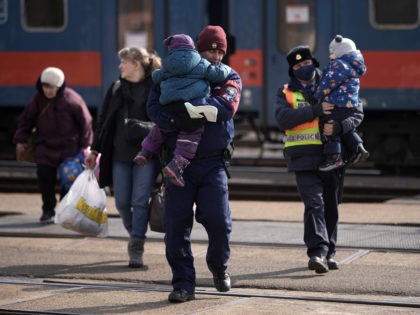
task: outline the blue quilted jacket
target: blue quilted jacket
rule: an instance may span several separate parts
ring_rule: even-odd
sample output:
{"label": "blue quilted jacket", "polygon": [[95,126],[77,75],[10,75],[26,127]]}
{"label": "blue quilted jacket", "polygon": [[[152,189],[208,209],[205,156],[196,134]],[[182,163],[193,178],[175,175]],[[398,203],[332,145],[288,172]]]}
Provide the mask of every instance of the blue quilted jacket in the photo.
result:
{"label": "blue quilted jacket", "polygon": [[357,107],[359,103],[359,91],[360,85],[359,76],[365,75],[366,68],[362,54],[358,51],[354,51],[331,61],[323,71],[322,77],[317,91],[314,95],[316,99],[328,102],[340,107],[348,108]]}
{"label": "blue quilted jacket", "polygon": [[171,50],[163,60],[163,68],[156,70],[152,73],[152,78],[155,83],[160,83],[161,93],[159,101],[162,106],[172,102],[179,101],[187,101],[196,98],[200,98],[210,95],[209,82],[214,83],[219,83],[224,81],[230,73],[230,67],[225,65],[215,66],[202,57],[195,49],[181,47]]}

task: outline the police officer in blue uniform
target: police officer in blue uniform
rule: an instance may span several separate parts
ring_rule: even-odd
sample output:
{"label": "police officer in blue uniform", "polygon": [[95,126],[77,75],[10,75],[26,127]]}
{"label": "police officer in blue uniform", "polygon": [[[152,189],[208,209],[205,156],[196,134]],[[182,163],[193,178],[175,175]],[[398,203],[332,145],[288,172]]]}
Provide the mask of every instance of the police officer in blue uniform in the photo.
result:
{"label": "police officer in blue uniform", "polygon": [[304,241],[306,245],[309,259],[308,268],[318,273],[324,273],[340,267],[334,258],[336,251],[338,216],[338,205],[341,201],[342,187],[345,169],[341,168],[326,172],[318,171],[319,164],[324,160],[321,138],[321,132],[326,135],[344,135],[352,129],[357,127],[363,121],[363,110],[361,105],[358,106],[358,111],[354,116],[340,122],[331,122],[320,127],[318,117],[329,114],[334,105],[327,103],[317,103],[313,96],[320,79],[319,63],[312,55],[309,46],[299,46],[292,49],[287,56],[289,67],[289,82],[278,89],[276,97],[276,107],[275,116],[281,130],[285,132],[284,155],[289,171],[295,172],[297,187],[301,198],[304,204]]}
{"label": "police officer in blue uniform", "polygon": [[[159,85],[154,86],[149,96],[148,107],[148,115],[159,127],[175,131],[168,136],[165,145],[170,149],[174,149],[178,130],[188,131],[198,127],[204,125],[204,131],[195,157],[182,173],[186,186],[180,187],[166,182],[165,212],[164,223],[166,231],[165,238],[166,256],[172,271],[172,282],[173,290],[167,299],[171,302],[183,302],[195,299],[196,277],[190,239],[194,218],[194,204],[195,206],[195,219],[204,226],[207,232],[209,241],[206,258],[207,265],[212,274],[215,287],[218,291],[225,292],[230,290],[231,284],[230,275],[226,272],[230,255],[230,247],[229,243],[232,226],[228,196],[228,178],[227,165],[229,157],[229,149],[234,136],[234,130],[233,117],[238,108],[241,92],[241,80],[238,74],[232,69],[227,78],[223,83],[211,86],[211,96],[191,101],[195,105],[212,105],[218,108],[217,120],[214,124],[203,119],[180,118],[164,110],[159,103],[160,89]],[[199,34],[196,46],[202,57],[216,65],[221,63],[222,58],[226,53],[227,44],[225,31],[219,26],[207,26]]]}

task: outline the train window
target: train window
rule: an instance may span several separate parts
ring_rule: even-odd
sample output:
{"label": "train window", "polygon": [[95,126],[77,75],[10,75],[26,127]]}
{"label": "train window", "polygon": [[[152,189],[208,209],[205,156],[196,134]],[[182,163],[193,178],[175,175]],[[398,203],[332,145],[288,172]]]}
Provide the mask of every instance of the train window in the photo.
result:
{"label": "train window", "polygon": [[278,22],[279,20],[277,39],[278,46],[280,51],[286,53],[295,46],[304,44],[310,46],[311,49],[314,49],[316,40],[315,9],[316,1],[310,0],[278,0]]}
{"label": "train window", "polygon": [[118,37],[119,49],[128,46],[134,46],[132,45],[143,47],[149,49],[153,48],[153,0],[118,0]]}
{"label": "train window", "polygon": [[420,0],[402,0],[398,1],[392,0],[370,0],[369,7],[370,5],[370,21],[373,26],[380,29],[407,29],[416,28],[419,23],[419,4]]}
{"label": "train window", "polygon": [[21,0],[23,28],[29,31],[60,31],[64,29],[66,24],[66,16],[67,0]]}
{"label": "train window", "polygon": [[8,5],[7,0],[0,0],[0,24],[5,24],[7,21],[7,3]]}

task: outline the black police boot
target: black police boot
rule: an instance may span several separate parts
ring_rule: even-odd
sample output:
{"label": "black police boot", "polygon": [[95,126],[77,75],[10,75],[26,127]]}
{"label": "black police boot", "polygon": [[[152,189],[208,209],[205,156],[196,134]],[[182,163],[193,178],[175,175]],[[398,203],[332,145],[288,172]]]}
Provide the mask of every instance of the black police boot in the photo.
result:
{"label": "black police boot", "polygon": [[327,262],[329,270],[337,270],[339,269],[339,265],[337,261],[332,258],[327,258]]}
{"label": "black police boot", "polygon": [[189,301],[195,299],[195,295],[194,292],[189,292],[183,289],[176,288],[169,294],[168,298],[169,302],[174,303],[180,303]]}
{"label": "black police boot", "polygon": [[329,270],[328,264],[326,259],[325,257],[311,256],[308,263],[308,269],[311,270],[315,270],[315,272],[319,274],[322,273],[327,273]]}
{"label": "black police boot", "polygon": [[229,274],[225,272],[221,273],[213,273],[213,279],[215,288],[220,292],[226,292],[230,290],[231,286],[231,282]]}

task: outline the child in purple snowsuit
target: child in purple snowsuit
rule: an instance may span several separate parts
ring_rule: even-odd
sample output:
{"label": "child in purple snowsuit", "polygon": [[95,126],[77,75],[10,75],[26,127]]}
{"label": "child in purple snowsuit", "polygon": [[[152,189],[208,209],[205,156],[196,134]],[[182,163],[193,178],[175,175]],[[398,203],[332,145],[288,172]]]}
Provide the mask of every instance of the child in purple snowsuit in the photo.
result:
{"label": "child in purple snowsuit", "polygon": [[[335,105],[330,115],[323,116],[320,124],[324,124],[334,120],[334,128],[340,129],[340,125],[341,121],[354,114],[359,103],[359,91],[360,85],[359,76],[365,75],[366,69],[361,51],[356,49],[355,43],[350,38],[344,38],[340,35],[336,35],[329,45],[330,55],[330,61],[327,67],[323,71],[322,77],[317,90],[314,96],[319,101],[324,101]],[[336,135],[330,136],[323,136],[324,152],[326,159],[319,167],[319,171],[328,171],[345,165],[341,153],[341,140],[349,150],[350,154],[349,163],[354,164],[363,159],[367,159],[369,154],[363,146],[363,141],[357,133],[355,129],[341,137]]]}
{"label": "child in purple snowsuit", "polygon": [[[199,98],[203,98],[209,95],[210,87],[209,82],[214,83],[218,83],[224,81],[232,70],[226,65],[215,66],[205,59],[201,57],[199,53],[196,49],[193,41],[190,36],[183,34],[178,34],[165,39],[163,43],[168,48],[169,54],[163,60],[163,65],[162,69],[155,70],[152,74],[152,78],[155,84],[160,83],[161,93],[159,100],[160,103],[167,111],[181,115],[187,115],[187,110],[185,109],[184,102]],[[182,177],[183,170],[189,165],[190,160],[194,158],[204,127],[202,123],[200,128],[190,132],[180,131],[178,135],[173,159],[163,169],[163,175],[168,178],[174,184],[178,186],[184,186],[184,181]],[[142,149],[133,160],[140,165],[145,165],[151,156],[158,153],[160,148],[166,137],[167,131],[155,125],[141,144]],[[201,119],[205,119],[205,115],[201,115]]]}

